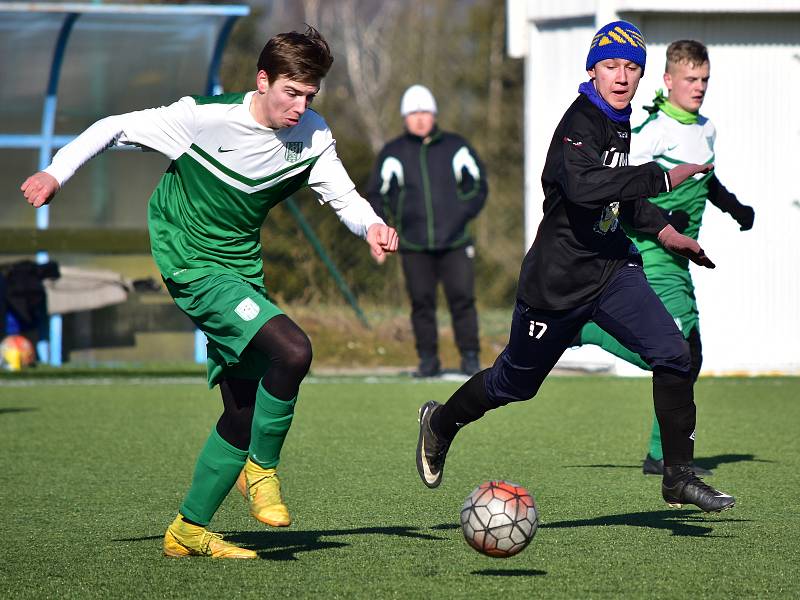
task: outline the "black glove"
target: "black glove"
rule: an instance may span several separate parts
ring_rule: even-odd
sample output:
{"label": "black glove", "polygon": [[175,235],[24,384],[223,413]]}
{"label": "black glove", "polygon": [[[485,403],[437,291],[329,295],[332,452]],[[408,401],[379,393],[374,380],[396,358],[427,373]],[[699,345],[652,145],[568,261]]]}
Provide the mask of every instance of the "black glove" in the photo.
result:
{"label": "black glove", "polygon": [[682,210],[675,210],[669,211],[663,208],[658,207],[662,214],[669,224],[673,226],[676,231],[683,233],[689,225],[689,217],[688,213]]}
{"label": "black glove", "polygon": [[753,208],[740,203],[734,194],[729,191],[721,183],[716,176],[712,176],[709,180],[709,201],[721,210],[731,215],[740,226],[740,231],[746,231],[752,228],[754,220],[754,212]]}
{"label": "black glove", "polygon": [[754,210],[752,207],[744,205],[739,205],[739,206],[731,209],[730,214],[740,226],[740,231],[747,231],[752,229],[754,221]]}

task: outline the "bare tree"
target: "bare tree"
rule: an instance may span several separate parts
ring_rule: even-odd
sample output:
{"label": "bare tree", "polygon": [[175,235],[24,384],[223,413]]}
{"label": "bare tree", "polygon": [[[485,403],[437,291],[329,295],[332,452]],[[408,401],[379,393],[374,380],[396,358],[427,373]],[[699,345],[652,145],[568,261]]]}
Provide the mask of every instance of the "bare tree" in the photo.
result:
{"label": "bare tree", "polygon": [[388,29],[394,22],[403,4],[398,2],[371,4],[367,7],[357,0],[343,0],[334,7],[326,5],[327,9],[333,11],[332,17],[339,26],[343,39],[346,66],[349,79],[348,83],[353,93],[353,99],[363,120],[366,136],[374,153],[378,153],[385,141],[385,131],[381,114],[392,72],[392,59],[389,44],[384,43],[389,36]]}
{"label": "bare tree", "polygon": [[320,0],[303,0],[303,6],[306,23],[318,29],[321,27],[320,21],[321,17],[320,4],[321,4]]}

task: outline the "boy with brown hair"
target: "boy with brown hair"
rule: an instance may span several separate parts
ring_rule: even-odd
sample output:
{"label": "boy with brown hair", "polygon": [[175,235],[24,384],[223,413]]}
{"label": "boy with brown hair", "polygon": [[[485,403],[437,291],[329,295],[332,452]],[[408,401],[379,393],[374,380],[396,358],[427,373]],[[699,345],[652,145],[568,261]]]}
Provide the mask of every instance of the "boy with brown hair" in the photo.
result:
{"label": "boy with brown hair", "polygon": [[[310,26],[303,32],[281,33],[268,41],[258,60],[255,91],[207,97],[187,96],[171,105],[101,119],[56,154],[50,167],[29,177],[21,186],[25,197],[35,208],[47,203],[81,165],[113,144],[132,144],[157,150],[172,160],[150,199],[148,217],[152,254],[173,300],[207,336],[209,388],[219,383],[224,410],[198,457],[192,484],[163,541],[163,554],[174,557],[257,558],[256,552],[223,541],[221,536],[205,528],[237,480],[253,518],[272,526],[288,526],[292,521],[280,491],[276,468],[293,416],[299,387],[311,364],[311,343],[302,329],[271,301],[264,286],[260,231],[270,209],[307,184],[353,233],[365,238],[376,259],[397,249],[397,234],[376,215],[365,199],[360,196],[336,154],[335,142],[325,120],[309,107],[333,61],[327,41]],[[181,435],[181,421],[174,423],[175,435]]]}

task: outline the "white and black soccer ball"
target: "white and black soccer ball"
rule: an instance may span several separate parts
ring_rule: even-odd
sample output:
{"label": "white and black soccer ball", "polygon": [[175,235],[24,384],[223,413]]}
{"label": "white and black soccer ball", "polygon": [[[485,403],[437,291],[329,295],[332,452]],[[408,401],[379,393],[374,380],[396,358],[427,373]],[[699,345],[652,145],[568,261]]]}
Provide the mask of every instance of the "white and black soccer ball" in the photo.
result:
{"label": "white and black soccer ball", "polygon": [[461,525],[465,539],[470,546],[479,552],[492,557],[506,558],[519,553],[531,542],[537,530],[538,524],[537,507],[531,494],[522,486],[504,481],[490,481],[480,485],[466,498],[461,511]]}

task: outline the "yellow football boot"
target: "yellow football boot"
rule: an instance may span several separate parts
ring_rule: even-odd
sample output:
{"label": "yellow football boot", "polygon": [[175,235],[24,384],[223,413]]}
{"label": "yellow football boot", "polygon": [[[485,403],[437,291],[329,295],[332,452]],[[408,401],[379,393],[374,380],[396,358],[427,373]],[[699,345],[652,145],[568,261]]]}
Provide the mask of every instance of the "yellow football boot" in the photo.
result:
{"label": "yellow football boot", "polygon": [[257,553],[251,550],[242,548],[222,540],[223,536],[217,533],[212,533],[203,527],[185,522],[180,513],[166,531],[163,543],[163,555],[170,557],[205,556],[215,558],[242,559],[254,559],[258,557]]}
{"label": "yellow football boot", "polygon": [[280,483],[275,468],[264,469],[248,458],[242,471],[237,479],[236,486],[248,502],[250,514],[256,519],[268,525],[275,527],[285,527],[290,525],[292,521],[288,509],[282,498],[280,491]]}

